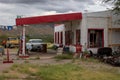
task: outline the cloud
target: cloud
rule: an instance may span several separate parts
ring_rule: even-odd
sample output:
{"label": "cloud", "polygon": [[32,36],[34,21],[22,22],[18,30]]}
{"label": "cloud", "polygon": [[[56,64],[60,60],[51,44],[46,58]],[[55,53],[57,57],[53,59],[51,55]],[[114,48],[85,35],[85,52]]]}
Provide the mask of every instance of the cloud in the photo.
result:
{"label": "cloud", "polygon": [[15,3],[22,4],[20,3],[25,4],[30,4],[31,2],[31,4],[40,2],[43,3],[47,1],[48,0],[0,0],[1,3],[6,3],[11,4],[12,3],[13,4]]}
{"label": "cloud", "polygon": [[43,4],[53,2],[61,2],[59,3],[72,1],[79,2],[83,2],[94,3],[93,0],[0,0],[0,3],[9,3],[7,4],[11,3],[9,4],[13,3],[14,5],[14,3],[21,4],[28,4],[41,3]]}
{"label": "cloud", "polygon": [[[89,9],[88,7],[92,5],[93,5],[97,4],[95,2],[95,0],[0,0],[0,24],[15,24],[15,19],[17,15],[21,15],[26,17],[27,16],[36,16],[48,14],[64,13],[69,12],[82,12],[87,9]],[[6,19],[6,23],[5,21]]]}
{"label": "cloud", "polygon": [[59,12],[75,11],[76,11],[80,10],[86,7],[84,6],[87,5],[93,5],[94,3],[94,1],[92,0],[0,0],[0,3],[9,4],[18,4],[16,5],[21,4],[25,5],[23,6],[27,5],[33,7],[35,7],[39,9],[44,10],[51,11],[51,10]]}

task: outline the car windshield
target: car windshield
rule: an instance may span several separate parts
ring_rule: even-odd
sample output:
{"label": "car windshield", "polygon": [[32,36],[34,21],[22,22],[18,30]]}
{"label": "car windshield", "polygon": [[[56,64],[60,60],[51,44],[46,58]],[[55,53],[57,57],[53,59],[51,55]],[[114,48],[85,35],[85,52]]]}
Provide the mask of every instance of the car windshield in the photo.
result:
{"label": "car windshield", "polygon": [[42,43],[42,40],[31,40],[33,41],[28,41],[31,43]]}
{"label": "car windshield", "polygon": [[18,38],[8,38],[8,40],[16,40]]}

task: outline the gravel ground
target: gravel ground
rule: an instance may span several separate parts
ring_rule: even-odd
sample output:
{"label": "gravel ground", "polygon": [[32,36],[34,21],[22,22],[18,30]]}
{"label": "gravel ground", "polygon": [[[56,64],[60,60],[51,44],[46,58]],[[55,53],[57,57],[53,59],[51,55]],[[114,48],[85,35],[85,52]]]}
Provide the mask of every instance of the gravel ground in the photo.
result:
{"label": "gravel ground", "polygon": [[[11,49],[9,50],[10,56],[10,60],[13,60],[14,63],[9,63],[3,64],[3,61],[6,57],[6,55],[0,56],[0,73],[5,70],[9,68],[14,64],[18,64],[19,62],[19,64],[27,62],[26,61],[32,64],[38,64],[42,65],[47,64],[60,64],[69,63],[73,61],[71,60],[62,60],[58,61],[52,58],[56,55],[56,51],[50,50],[47,51],[47,53],[37,52],[31,52],[29,58],[23,59],[19,58],[17,55],[17,50],[15,49]],[[82,66],[90,69],[94,69],[95,70],[96,69],[97,71],[97,68],[102,68],[103,67],[110,68],[110,70],[115,68],[116,69],[120,72],[120,67],[114,67],[110,65],[104,63],[100,63],[88,62],[78,60],[74,63],[76,63]]]}
{"label": "gravel ground", "polygon": [[[20,64],[25,62],[26,61],[27,61],[32,64],[42,64],[40,65],[45,64],[54,64],[52,63],[56,64],[59,62],[53,59],[53,58],[56,54],[56,51],[52,50],[47,50],[47,53],[37,52],[30,52],[29,58],[22,59],[17,56],[17,49],[9,49],[10,59],[11,61],[12,59],[13,63],[3,63],[4,59],[5,60],[7,56],[6,53],[7,55],[6,51],[7,51],[5,48],[5,55],[1,56],[0,57],[0,72],[1,72],[11,67],[13,64],[20,63]],[[58,63],[64,63],[62,61]],[[66,62],[70,62],[68,61],[63,61]]]}

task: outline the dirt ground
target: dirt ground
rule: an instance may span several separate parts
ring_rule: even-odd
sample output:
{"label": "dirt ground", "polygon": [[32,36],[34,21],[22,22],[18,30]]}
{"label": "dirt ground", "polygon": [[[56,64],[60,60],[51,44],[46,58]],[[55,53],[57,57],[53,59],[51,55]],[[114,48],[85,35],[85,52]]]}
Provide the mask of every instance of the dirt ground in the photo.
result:
{"label": "dirt ground", "polygon": [[[0,58],[0,72],[1,72],[6,69],[12,66],[13,64],[14,62],[14,64],[17,63],[22,63],[26,60],[29,60],[30,63],[38,63],[39,64],[44,63],[48,63],[53,60],[51,58],[56,55],[56,51],[50,50],[47,51],[47,53],[37,52],[30,52],[29,58],[23,59],[19,58],[19,56],[17,56],[17,51],[19,50],[15,49],[9,49],[9,52],[10,56],[9,57],[11,61],[12,59],[13,63],[3,63],[3,60],[4,62],[7,57],[6,53],[7,55],[7,51],[5,48],[5,55],[1,55]],[[39,55],[40,59],[34,59],[38,57]]]}
{"label": "dirt ground", "polygon": [[27,58],[22,59],[21,57],[20,59],[18,55],[17,57],[17,53],[18,49],[9,49],[10,59],[11,61],[12,59],[13,63],[3,63],[3,60],[4,62],[7,57],[6,53],[7,55],[7,51],[5,48],[5,55],[1,56],[0,57],[0,72],[1,72],[11,67],[13,64],[20,63],[20,64],[25,62],[26,61],[27,61],[32,64],[41,64],[39,65],[48,64],[59,64],[71,62],[71,60],[67,60],[59,61],[59,62],[52,58],[56,55],[56,51],[48,49],[47,52],[48,53],[38,52],[30,52],[29,57]]}
{"label": "dirt ground", "polygon": [[[5,50],[5,55],[1,56],[0,57],[0,73],[5,70],[10,68],[13,64],[18,64],[19,62],[19,64],[27,62],[26,61],[32,64],[38,64],[42,65],[47,64],[58,64],[69,63],[73,61],[71,60],[62,60],[58,61],[53,58],[56,54],[56,51],[48,49],[47,52],[48,53],[36,52],[31,52],[29,56],[29,58],[26,58],[22,59],[18,57],[20,56],[17,56],[17,51],[19,50],[15,49],[9,49],[10,59],[11,61],[12,59],[13,63],[6,63],[4,64],[3,62],[6,58],[6,51],[8,50]],[[118,69],[119,72],[120,70],[120,68],[118,67],[113,67],[113,66],[100,62],[102,63],[97,64],[90,62],[86,62],[78,60],[78,63],[76,60],[76,63],[82,65],[84,67],[91,68],[92,69],[102,67],[104,67],[112,69],[113,68]]]}

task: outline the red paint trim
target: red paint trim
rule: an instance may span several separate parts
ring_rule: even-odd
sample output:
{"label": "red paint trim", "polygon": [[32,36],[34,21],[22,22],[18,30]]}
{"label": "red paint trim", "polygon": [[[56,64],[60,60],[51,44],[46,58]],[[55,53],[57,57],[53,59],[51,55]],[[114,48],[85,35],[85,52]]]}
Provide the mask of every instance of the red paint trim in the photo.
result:
{"label": "red paint trim", "polygon": [[57,44],[58,37],[58,33],[56,31],[56,42]]}
{"label": "red paint trim", "polygon": [[54,34],[54,43],[56,43],[56,31]]}
{"label": "red paint trim", "polygon": [[60,44],[60,32],[58,32],[58,44]]}
{"label": "red paint trim", "polygon": [[19,58],[29,58],[29,56],[27,55],[21,56],[23,55],[19,56]]}
{"label": "red paint trim", "polygon": [[59,44],[61,44],[61,32],[59,32]]}
{"label": "red paint trim", "polygon": [[102,47],[104,47],[104,30],[103,28],[102,34],[103,38],[102,36],[102,40],[103,44],[102,42]]}
{"label": "red paint trim", "polygon": [[54,42],[57,44],[62,44],[63,42],[63,32],[55,32],[54,35]]}
{"label": "red paint trim", "polygon": [[55,42],[56,44],[56,39],[57,39],[56,35],[56,31],[55,34]]}
{"label": "red paint trim", "polygon": [[59,44],[59,32],[57,32],[57,44]]}
{"label": "red paint trim", "polygon": [[12,59],[11,61],[9,60],[10,61],[5,60],[7,61],[3,61],[3,63],[13,63]]}
{"label": "red paint trim", "polygon": [[[104,47],[104,28],[88,28],[88,34],[87,38],[88,41],[89,32],[89,30],[102,30],[102,47]],[[86,47],[90,48],[92,47],[89,47],[89,45]],[[87,44],[88,44],[88,42],[87,40]],[[96,47],[95,46],[95,48],[96,48]]]}
{"label": "red paint trim", "polygon": [[[79,44],[80,44],[80,29],[77,29],[76,32],[76,44]],[[78,42],[79,42],[79,43],[78,43]]]}
{"label": "red paint trim", "polygon": [[56,36],[55,34],[56,37],[55,38],[55,43],[57,43],[57,33],[55,32]]}
{"label": "red paint trim", "polygon": [[37,24],[44,23],[55,22],[68,21],[74,20],[78,20],[82,19],[82,13],[69,13],[67,14],[58,14],[54,15],[42,16],[30,17],[22,18],[18,18],[16,19],[16,23],[17,27],[19,25],[25,25],[28,24],[26,25],[31,24]]}
{"label": "red paint trim", "polygon": [[63,32],[61,32],[61,44],[63,44]]}
{"label": "red paint trim", "polygon": [[68,45],[68,41],[69,37],[68,35],[68,31],[65,31],[65,45]]}

